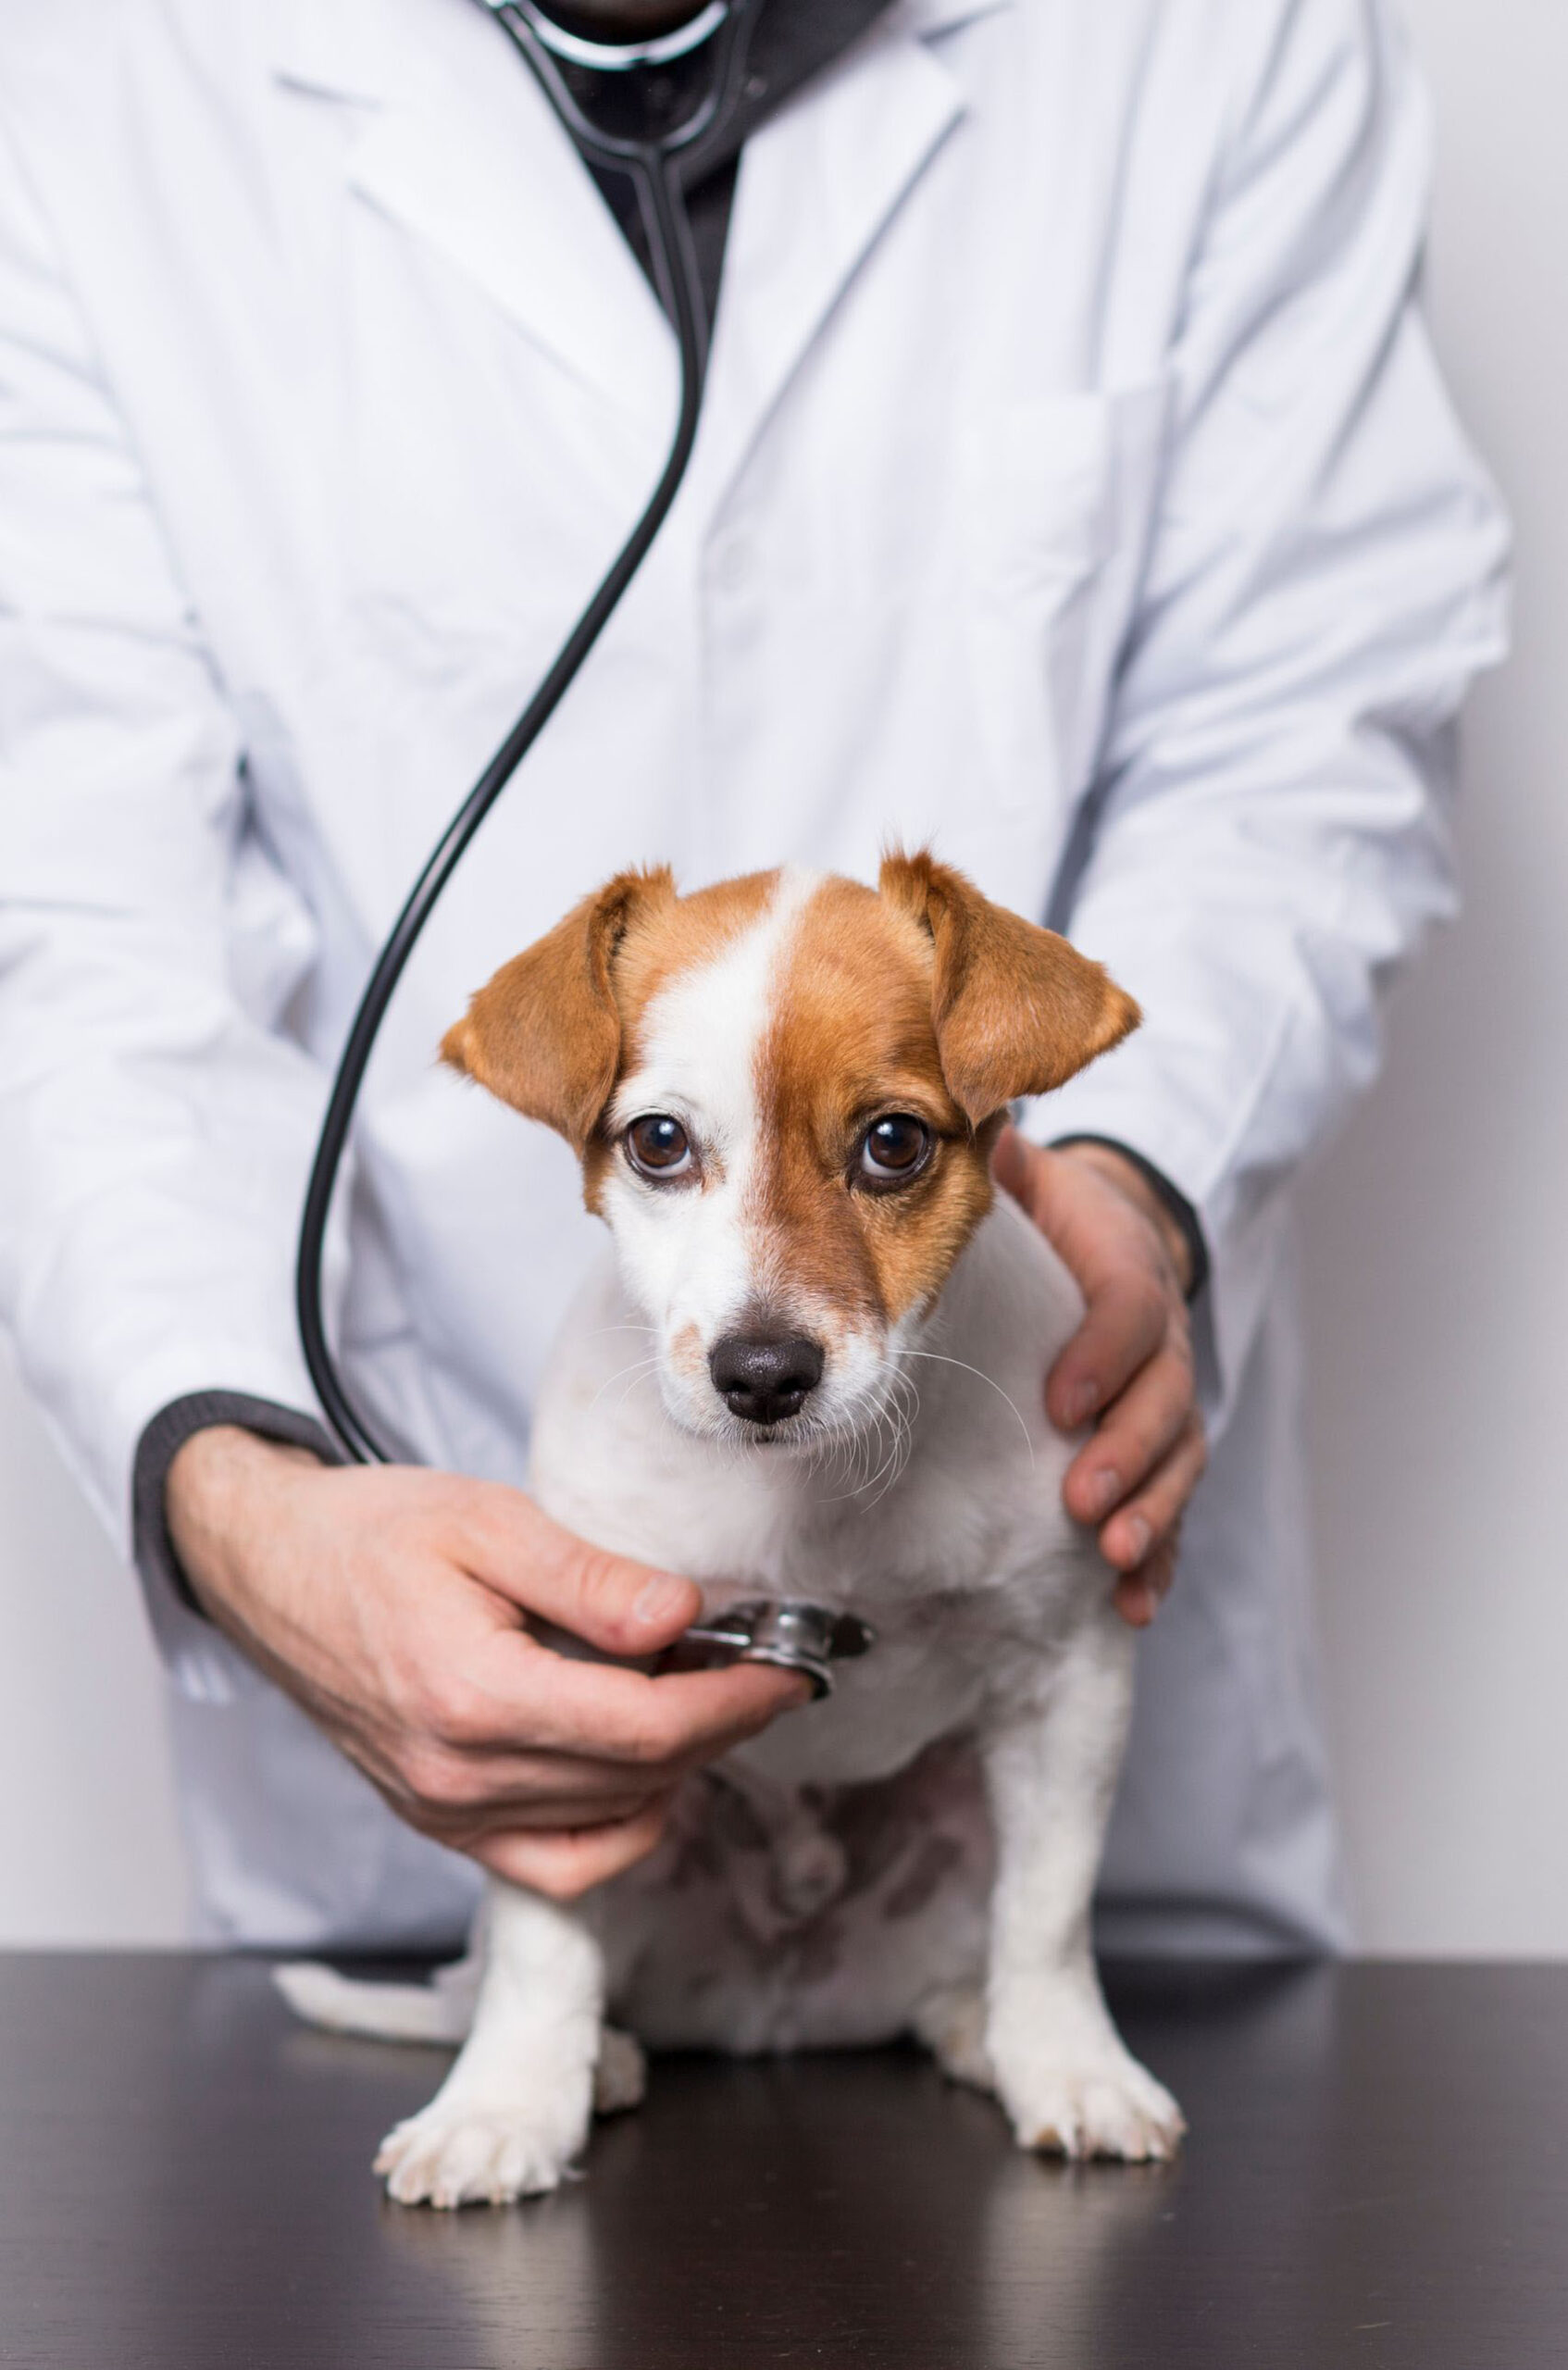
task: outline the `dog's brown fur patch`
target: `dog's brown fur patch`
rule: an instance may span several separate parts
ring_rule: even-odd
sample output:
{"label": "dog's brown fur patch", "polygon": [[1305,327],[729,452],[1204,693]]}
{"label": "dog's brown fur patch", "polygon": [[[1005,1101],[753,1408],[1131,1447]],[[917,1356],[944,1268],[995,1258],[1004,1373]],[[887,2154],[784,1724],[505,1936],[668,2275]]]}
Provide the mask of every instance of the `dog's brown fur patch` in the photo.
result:
{"label": "dog's brown fur patch", "polygon": [[447,1031],[440,1051],[444,1061],[526,1116],[543,1121],[582,1151],[614,1088],[621,1062],[623,1029],[612,975],[623,942],[677,904],[673,877],[666,867],[619,874],[576,906],[545,936],[507,963],[471,999],[467,1016]]}
{"label": "dog's brown fur patch", "polygon": [[[962,875],[923,854],[887,858],[877,892],[838,877],[825,880],[803,907],[789,942],[755,1065],[764,1145],[753,1219],[765,1249],[763,1297],[784,1311],[795,1293],[849,1325],[870,1318],[892,1321],[934,1301],[992,1196],[989,1157],[1011,1099],[1055,1087],[1137,1025],[1138,1006],[1065,941],[988,900]],[[913,1113],[933,1131],[934,1150],[923,1172],[897,1191],[866,1191],[855,1182],[858,1150],[868,1122],[891,1112]]]}
{"label": "dog's brown fur patch", "polygon": [[1017,1097],[1052,1091],[1132,1031],[1140,1021],[1138,1004],[1066,940],[988,900],[964,876],[923,853],[888,854],[881,867],[879,891],[928,935],[934,954],[933,1017],[946,1083],[977,1125]]}
{"label": "dog's brown fur patch", "polygon": [[[828,879],[803,906],[783,956],[768,1026],[757,1048],[756,1071],[762,1142],[753,1220],[765,1247],[764,1296],[782,1310],[798,1295],[815,1310],[832,1309],[844,1324],[894,1319],[934,1296],[991,1197],[987,1154],[944,1079],[932,1017],[933,955],[930,942],[896,903],[847,879]],[[924,1119],[938,1141],[922,1175],[894,1192],[860,1190],[854,1179],[861,1140],[870,1120],[895,1110]]]}

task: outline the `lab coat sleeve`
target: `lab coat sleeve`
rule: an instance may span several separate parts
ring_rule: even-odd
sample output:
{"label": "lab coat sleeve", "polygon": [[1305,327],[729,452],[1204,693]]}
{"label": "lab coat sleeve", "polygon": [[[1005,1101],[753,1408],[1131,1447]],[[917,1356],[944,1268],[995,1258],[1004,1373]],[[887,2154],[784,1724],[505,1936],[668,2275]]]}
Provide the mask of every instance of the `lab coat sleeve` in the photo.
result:
{"label": "lab coat sleeve", "polygon": [[[150,1416],[186,1393],[218,1386],[307,1411],[316,1407],[292,1330],[292,1242],[325,1080],[276,1027],[315,950],[311,919],[254,835],[236,731],[155,519],[131,445],[29,192],[0,148],[0,1304],[25,1378],[81,1482],[122,1547],[128,1543],[132,1454]],[[230,1691],[230,1649],[167,1588],[148,1590],[156,1630],[181,1684],[210,1698]]]}
{"label": "lab coat sleeve", "polygon": [[1211,1416],[1224,1411],[1271,1280],[1284,1181],[1376,1070],[1379,992],[1429,923],[1454,907],[1448,822],[1456,713],[1471,676],[1503,651],[1506,530],[1491,489],[1454,422],[1415,303],[1429,178],[1428,113],[1402,41],[1370,0],[1274,0],[1266,60],[1238,102],[1172,353],[1172,412],[1164,482],[1139,609],[1122,658],[1082,867],[1065,926],[1143,1004],[1142,1029],[1027,1116],[1027,1130],[1042,1141],[1078,1132],[1125,1140],[1161,1169],[1197,1209],[1213,1258],[1205,1360]]}

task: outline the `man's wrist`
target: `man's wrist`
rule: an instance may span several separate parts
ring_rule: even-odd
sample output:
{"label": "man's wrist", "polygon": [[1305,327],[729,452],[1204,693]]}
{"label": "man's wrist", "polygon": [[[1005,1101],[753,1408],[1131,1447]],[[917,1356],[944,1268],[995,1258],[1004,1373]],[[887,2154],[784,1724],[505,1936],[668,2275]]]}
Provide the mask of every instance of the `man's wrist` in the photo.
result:
{"label": "man's wrist", "polygon": [[[286,1445],[306,1452],[321,1464],[342,1463],[342,1453],[320,1421],[300,1410],[246,1393],[219,1389],[189,1394],[164,1406],[147,1424],[138,1444],[131,1480],[133,1558],[145,1581],[191,1611],[205,1612],[171,1533],[168,1499],[169,1479],[188,1443],[228,1432],[258,1444]],[[209,1447],[197,1466],[215,1455]],[[186,1465],[188,1478],[197,1467]]]}
{"label": "man's wrist", "polygon": [[1207,1281],[1208,1255],[1201,1227],[1189,1204],[1152,1164],[1126,1145],[1099,1137],[1066,1137],[1048,1147],[1099,1170],[1148,1216],[1165,1249],[1184,1298],[1190,1302]]}
{"label": "man's wrist", "polygon": [[184,1441],[170,1463],[165,1485],[165,1522],[180,1578],[197,1609],[215,1619],[236,1574],[235,1551],[265,1517],[270,1500],[291,1468],[320,1468],[324,1461],[307,1446],[269,1439],[237,1425],[205,1426]]}
{"label": "man's wrist", "polygon": [[201,1428],[185,1439],[170,1462],[165,1484],[166,1509],[172,1531],[194,1519],[204,1518],[217,1503],[223,1503],[283,1464],[320,1466],[322,1460],[310,1447],[272,1440],[236,1424],[213,1424]]}

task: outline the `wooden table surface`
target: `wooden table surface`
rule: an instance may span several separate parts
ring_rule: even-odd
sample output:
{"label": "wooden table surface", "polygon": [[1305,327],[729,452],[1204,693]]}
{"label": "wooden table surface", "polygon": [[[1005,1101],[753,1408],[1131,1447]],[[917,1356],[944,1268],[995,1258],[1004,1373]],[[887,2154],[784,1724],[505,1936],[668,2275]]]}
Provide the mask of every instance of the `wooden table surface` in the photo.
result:
{"label": "wooden table surface", "polygon": [[526,2207],[442,2214],[388,2205],[367,2168],[383,2127],[425,2100],[442,2069],[439,2052],[320,2036],[292,2025],[256,1962],[174,1956],[23,1954],[0,1959],[0,2365],[17,2370],[752,2370],[780,2363],[850,2370],[1563,2370],[1568,2364],[1568,1967],[1126,1968],[1111,1984],[1131,2041],[1184,2101],[1193,2138],[1175,2168],[1061,2168],[1015,2153],[989,2102],[946,2088],[913,2052],[752,2064],[664,2060],[643,2111],[596,2130],[585,2180]]}

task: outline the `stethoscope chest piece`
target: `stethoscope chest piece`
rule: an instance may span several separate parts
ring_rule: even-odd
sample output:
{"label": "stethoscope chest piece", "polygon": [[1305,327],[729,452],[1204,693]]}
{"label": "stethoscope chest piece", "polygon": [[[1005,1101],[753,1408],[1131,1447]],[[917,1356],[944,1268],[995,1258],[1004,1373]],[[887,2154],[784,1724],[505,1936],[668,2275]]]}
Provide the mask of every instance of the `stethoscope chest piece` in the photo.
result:
{"label": "stethoscope chest piece", "polygon": [[677,1652],[688,1667],[693,1659],[759,1663],[800,1672],[807,1677],[818,1700],[833,1692],[833,1664],[863,1656],[875,1642],[876,1631],[858,1616],[801,1600],[742,1602],[692,1626],[681,1637]]}

